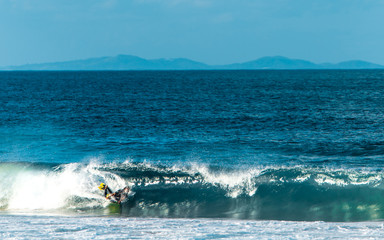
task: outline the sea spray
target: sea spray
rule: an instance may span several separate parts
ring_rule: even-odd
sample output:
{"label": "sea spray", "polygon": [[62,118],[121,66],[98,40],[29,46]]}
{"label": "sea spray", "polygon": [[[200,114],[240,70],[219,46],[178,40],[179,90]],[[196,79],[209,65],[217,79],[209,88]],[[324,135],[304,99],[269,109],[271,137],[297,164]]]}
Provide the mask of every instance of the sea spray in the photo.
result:
{"label": "sea spray", "polygon": [[[78,201],[74,204],[70,199],[94,199],[86,207],[92,207],[99,206],[102,199],[101,195],[97,191],[97,184],[100,182],[108,182],[112,186],[125,185],[124,180],[112,173],[103,171],[99,169],[100,165],[92,162],[88,164],[72,163],[60,165],[53,167],[49,164],[4,163],[0,165],[0,173],[1,181],[7,184],[1,196],[2,207],[11,210],[41,210],[84,207],[84,201]],[[13,170],[9,174],[9,168]]]}

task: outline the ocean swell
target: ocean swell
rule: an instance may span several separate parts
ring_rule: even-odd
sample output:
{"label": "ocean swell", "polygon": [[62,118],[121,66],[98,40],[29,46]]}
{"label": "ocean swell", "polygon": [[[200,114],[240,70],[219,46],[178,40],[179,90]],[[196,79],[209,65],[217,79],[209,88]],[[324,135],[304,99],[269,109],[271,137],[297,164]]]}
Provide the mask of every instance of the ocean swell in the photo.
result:
{"label": "ocean swell", "polygon": [[[382,179],[384,173],[379,169],[353,169],[301,166],[286,167],[278,166],[262,166],[249,169],[227,169],[195,164],[180,166],[163,166],[150,163],[127,161],[123,163],[113,163],[103,164],[94,162],[86,163],[73,163],[60,165],[24,163],[0,163],[0,179],[4,187],[0,196],[0,206],[3,211],[41,211],[46,212],[63,211],[75,213],[106,214],[119,214],[130,217],[214,218],[286,220],[325,221],[354,221],[377,220],[384,218],[384,187]],[[107,202],[97,188],[100,182],[106,182],[114,191],[127,185],[131,187],[135,195],[117,211],[110,211]]]}

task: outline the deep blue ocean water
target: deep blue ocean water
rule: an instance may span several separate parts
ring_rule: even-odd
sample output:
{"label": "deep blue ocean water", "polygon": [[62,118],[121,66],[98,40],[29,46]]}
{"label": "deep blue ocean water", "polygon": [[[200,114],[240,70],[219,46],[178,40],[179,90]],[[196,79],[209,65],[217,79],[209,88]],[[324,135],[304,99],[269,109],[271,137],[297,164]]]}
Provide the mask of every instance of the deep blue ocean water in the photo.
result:
{"label": "deep blue ocean water", "polygon": [[108,160],[124,160],[129,157],[136,161],[149,160],[169,163],[197,161],[218,166],[274,164],[282,165],[303,163],[317,164],[330,163],[338,165],[346,164],[356,166],[383,166],[384,122],[384,71],[172,71],[141,71],[132,72],[0,72],[0,92],[1,161],[18,161],[60,163],[79,162],[89,157],[102,156]]}
{"label": "deep blue ocean water", "polygon": [[[177,218],[202,219],[225,219],[237,224],[239,219],[243,221],[323,221],[327,222],[380,221],[384,218],[384,85],[384,70],[336,70],[302,71],[155,71],[47,72],[0,72],[0,179],[4,187],[0,196],[0,207],[5,218],[12,214],[69,216],[76,219],[82,216],[92,216],[104,222],[104,216],[129,218],[170,219]],[[115,190],[130,185],[136,195],[119,210],[110,208],[97,188],[100,182],[105,182]]]}

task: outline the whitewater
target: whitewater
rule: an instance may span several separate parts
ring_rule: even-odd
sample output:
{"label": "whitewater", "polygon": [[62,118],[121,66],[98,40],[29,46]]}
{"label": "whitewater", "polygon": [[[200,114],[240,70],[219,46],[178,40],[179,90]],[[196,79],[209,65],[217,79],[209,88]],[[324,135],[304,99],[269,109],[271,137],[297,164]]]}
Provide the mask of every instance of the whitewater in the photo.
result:
{"label": "whitewater", "polygon": [[[137,164],[130,162],[101,164],[94,161],[89,163],[73,163],[54,166],[50,165],[23,163],[4,163],[0,165],[0,180],[9,187],[3,190],[0,199],[2,213],[0,221],[4,227],[0,233],[1,238],[44,239],[59,238],[94,239],[115,238],[122,239],[131,238],[210,239],[222,238],[237,239],[269,239],[273,238],[286,239],[365,238],[380,238],[384,229],[382,205],[383,200],[382,179],[383,172],[371,171],[346,171],[342,169],[311,169],[300,167],[291,167],[285,168],[267,167],[263,169],[239,170],[231,173],[209,169],[205,166],[173,167],[160,167],[145,163]],[[135,199],[123,204],[121,209],[108,208],[108,203],[102,196],[97,188],[98,182],[106,182],[114,189],[128,185],[135,191]],[[340,197],[340,192],[344,192],[345,197]]]}
{"label": "whitewater", "polygon": [[[384,71],[378,70],[342,71],[186,71],[0,72],[0,148],[0,239],[7,239],[198,239],[381,239],[384,226],[384,120]],[[131,189],[131,198],[119,207],[111,206],[97,187],[103,182],[115,191],[129,185]]]}
{"label": "whitewater", "polygon": [[376,222],[348,223],[306,222],[268,221],[252,221],[230,220],[206,219],[179,219],[125,218],[108,217],[110,218],[82,216],[81,218],[77,217],[57,216],[41,216],[37,215],[31,216],[14,216],[2,215],[0,218],[0,223],[11,226],[1,231],[0,237],[5,238],[30,239],[50,239],[54,238],[65,239],[182,239],[293,239],[381,239],[384,228],[383,223]]}

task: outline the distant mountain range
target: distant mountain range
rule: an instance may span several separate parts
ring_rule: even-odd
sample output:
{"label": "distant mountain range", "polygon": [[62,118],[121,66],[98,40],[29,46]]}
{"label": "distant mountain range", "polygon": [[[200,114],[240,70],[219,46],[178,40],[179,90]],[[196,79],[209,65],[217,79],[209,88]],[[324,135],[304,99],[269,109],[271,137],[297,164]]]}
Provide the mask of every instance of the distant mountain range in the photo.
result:
{"label": "distant mountain range", "polygon": [[294,59],[279,56],[271,57],[265,57],[252,61],[242,63],[238,63],[226,65],[208,65],[204,63],[198,62],[183,58],[167,59],[155,59],[151,60],[129,55],[119,55],[112,57],[104,57],[81,60],[58,62],[35,64],[31,64],[16,66],[0,67],[0,70],[216,70],[238,70],[242,69],[246,70],[269,69],[384,69],[384,66],[373,63],[358,60],[341,62],[336,64],[329,63],[317,64],[306,60]]}

